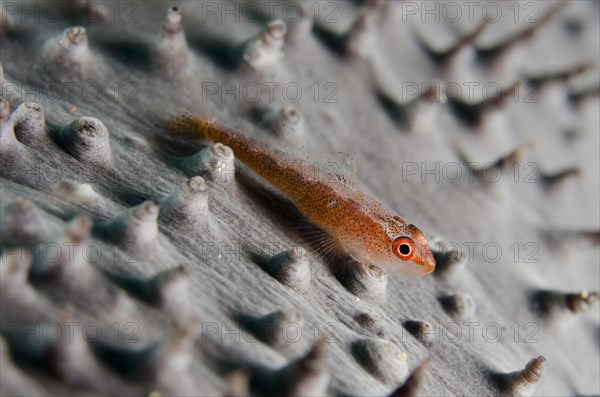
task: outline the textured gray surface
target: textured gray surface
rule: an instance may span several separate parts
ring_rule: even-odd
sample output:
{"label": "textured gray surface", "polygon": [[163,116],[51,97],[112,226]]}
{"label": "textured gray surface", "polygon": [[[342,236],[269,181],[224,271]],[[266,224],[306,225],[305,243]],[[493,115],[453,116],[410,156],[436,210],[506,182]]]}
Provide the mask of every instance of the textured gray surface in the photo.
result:
{"label": "textured gray surface", "polygon": [[[244,58],[271,17],[266,2],[259,21],[250,21],[252,9],[233,2],[180,2],[186,45],[177,29],[176,18],[162,28],[169,2],[92,3],[78,8],[67,2],[56,2],[62,18],[55,19],[46,6],[33,2],[3,2],[1,54],[3,97],[11,107],[2,109],[1,159],[2,246],[57,242],[66,257],[70,241],[76,248],[71,259],[51,262],[51,245],[39,245],[33,266],[5,248],[1,275],[2,335],[0,390],[6,395],[63,394],[166,394],[221,395],[250,376],[255,394],[296,394],[387,395],[428,356],[432,359],[419,392],[423,395],[493,395],[506,393],[503,374],[522,369],[529,360],[542,354],[547,361],[535,395],[595,395],[599,394],[599,306],[577,314],[567,309],[565,293],[599,290],[599,79],[599,3],[575,1],[559,9],[553,2],[521,2],[516,24],[513,3],[503,3],[502,16],[437,64],[422,45],[443,53],[479,27],[485,3],[477,3],[472,22],[465,4],[458,3],[465,17],[451,24],[439,4],[440,23],[425,15],[421,2],[384,2],[365,14],[362,23],[352,24],[360,9],[355,2],[320,2],[319,16],[288,24],[282,56],[259,47],[254,69]],[[180,111],[200,113],[284,147],[303,145],[298,151],[323,164],[336,159],[331,150],[350,153],[359,171],[359,188],[380,199],[431,236],[439,236],[462,247],[462,256],[452,268],[452,252],[444,252],[435,274],[421,279],[354,268],[339,273],[342,263],[322,260],[302,235],[307,226],[291,205],[236,163],[236,180],[227,183],[231,162],[220,176],[207,148],[201,156],[208,164],[202,169],[189,157],[204,146],[171,142],[157,123]],[[516,102],[513,96],[498,106],[487,105],[478,124],[465,124],[457,107],[439,100],[401,105],[412,86],[434,81],[476,86],[475,92],[488,82],[505,88],[522,81]],[[94,117],[107,127],[110,149],[100,137],[90,138],[97,146],[78,146],[74,126],[61,128],[80,117]],[[270,323],[256,319],[281,310],[287,331],[301,330],[301,337],[260,342],[249,337]],[[290,265],[300,271],[279,279],[262,259],[299,245],[307,251]],[[502,177],[492,184],[467,167],[465,160],[489,165],[525,145],[518,163],[487,167],[489,181],[500,166]],[[89,49],[67,51],[58,44],[64,29],[77,24],[86,27]],[[292,104],[302,120],[287,119],[297,138],[277,138],[279,110]],[[74,340],[52,339],[43,325],[76,322]],[[408,331],[407,321],[428,321],[438,339],[421,341]],[[240,85],[241,96],[206,95],[206,83]],[[273,100],[250,101],[253,87],[278,82]],[[14,110],[24,101],[40,104],[48,127],[43,129],[27,109]],[[102,328],[102,338],[86,343],[81,328],[92,323]],[[280,89],[289,82],[302,87],[298,102],[288,101]],[[78,250],[89,239],[104,254],[96,261]],[[509,43],[484,63],[475,51]],[[312,352],[318,357],[295,364],[321,336],[327,339]],[[492,247],[484,257],[483,245],[496,243],[503,251],[497,262]],[[190,189],[181,185],[198,173],[206,179],[206,190],[197,178]],[[22,339],[27,326],[38,331],[36,341]],[[528,36],[518,35],[534,27],[554,10],[558,11]],[[103,15],[94,22],[80,10],[97,10]],[[315,11],[314,2],[304,2],[307,15]],[[501,326],[503,336],[495,342],[495,324]],[[309,259],[310,284],[302,270]],[[184,269],[146,280],[181,265]],[[208,15],[207,3],[216,7],[217,16]],[[57,86],[64,90],[59,100],[52,97]],[[228,379],[228,373],[240,367],[244,372]],[[335,88],[335,103],[324,102]],[[160,218],[155,205],[149,199],[160,199]],[[573,168],[577,173],[556,177]],[[468,244],[478,244],[470,256]],[[329,12],[340,22],[330,23]]]}

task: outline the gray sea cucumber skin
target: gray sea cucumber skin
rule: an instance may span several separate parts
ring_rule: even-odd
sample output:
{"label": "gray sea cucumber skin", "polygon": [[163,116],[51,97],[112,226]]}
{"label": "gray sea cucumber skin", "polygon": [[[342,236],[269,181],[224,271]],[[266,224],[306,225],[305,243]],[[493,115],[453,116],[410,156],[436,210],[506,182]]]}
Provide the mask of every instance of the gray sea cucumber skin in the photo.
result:
{"label": "gray sea cucumber skin", "polygon": [[[598,292],[600,288],[598,231],[600,227],[600,118],[599,112],[600,8],[596,2],[481,3],[470,22],[464,4],[456,3],[466,17],[455,22],[446,3],[428,3],[435,13],[427,16],[422,2],[354,2],[294,3],[307,14],[297,20],[285,3],[254,2],[255,10],[236,2],[3,2],[1,23],[0,240],[3,250],[0,265],[0,395],[148,394],[179,395],[279,395],[389,395],[429,357],[431,363],[417,374],[420,395],[596,395],[600,393]],[[204,115],[324,165],[340,163],[338,152],[349,153],[358,169],[358,188],[378,198],[428,234],[439,265],[434,274],[420,279],[390,272],[384,275],[320,256],[307,233],[314,232],[292,205],[231,157],[228,148],[170,140],[160,123],[183,110]],[[482,23],[482,10],[501,6],[499,19]],[[502,102],[481,98],[483,86],[492,97],[497,87],[508,93]],[[457,99],[450,86],[463,88]],[[284,326],[267,323],[284,317]],[[264,334],[285,331],[285,337]]]}

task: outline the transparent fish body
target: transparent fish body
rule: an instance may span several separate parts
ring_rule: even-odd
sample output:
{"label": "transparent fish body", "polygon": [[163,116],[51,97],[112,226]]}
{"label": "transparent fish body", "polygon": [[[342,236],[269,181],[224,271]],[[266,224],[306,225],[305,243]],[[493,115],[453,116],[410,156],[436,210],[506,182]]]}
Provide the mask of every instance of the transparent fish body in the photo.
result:
{"label": "transparent fish body", "polygon": [[358,261],[367,262],[384,269],[396,270],[411,274],[424,275],[431,273],[435,268],[435,261],[428,247],[426,238],[416,226],[409,224],[396,213],[373,198],[355,189],[352,181],[341,175],[324,172],[306,160],[300,159],[230,128],[198,116],[183,115],[171,120],[167,128],[178,136],[219,142],[230,147],[238,159],[288,197],[309,220],[327,233],[338,247]]}

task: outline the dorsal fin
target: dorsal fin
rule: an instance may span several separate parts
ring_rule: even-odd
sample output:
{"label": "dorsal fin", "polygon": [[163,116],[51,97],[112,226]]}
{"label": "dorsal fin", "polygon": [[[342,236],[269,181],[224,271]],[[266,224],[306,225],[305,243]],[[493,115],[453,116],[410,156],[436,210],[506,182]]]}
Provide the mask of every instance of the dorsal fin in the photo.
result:
{"label": "dorsal fin", "polygon": [[356,191],[358,188],[358,172],[356,164],[352,156],[342,151],[331,151],[332,160],[323,166],[328,181],[334,183],[342,185],[352,191]]}

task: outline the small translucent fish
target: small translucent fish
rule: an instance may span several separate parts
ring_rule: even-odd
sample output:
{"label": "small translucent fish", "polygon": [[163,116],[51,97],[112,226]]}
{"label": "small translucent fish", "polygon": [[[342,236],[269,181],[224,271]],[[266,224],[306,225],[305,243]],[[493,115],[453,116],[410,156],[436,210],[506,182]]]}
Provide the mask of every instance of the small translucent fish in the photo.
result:
{"label": "small translucent fish", "polygon": [[175,136],[219,142],[230,147],[238,159],[288,197],[310,221],[325,231],[331,238],[336,247],[358,261],[364,263],[369,263],[384,269],[396,270],[417,275],[428,275],[435,269],[435,262],[424,235],[416,226],[409,224],[396,213],[373,198],[353,188],[351,184],[339,183],[333,175],[322,176],[314,172],[314,165],[245,135],[231,128],[211,121],[201,116],[194,116],[186,114],[170,119],[166,127]]}

